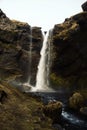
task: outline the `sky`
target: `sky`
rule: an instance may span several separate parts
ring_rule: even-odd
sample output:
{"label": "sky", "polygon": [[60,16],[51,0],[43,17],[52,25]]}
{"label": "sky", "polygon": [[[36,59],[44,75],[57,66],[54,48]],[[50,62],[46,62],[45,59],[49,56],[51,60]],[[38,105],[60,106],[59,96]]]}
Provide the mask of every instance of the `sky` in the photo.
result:
{"label": "sky", "polygon": [[82,12],[81,5],[87,0],[0,0],[0,7],[7,16],[8,17],[11,19],[13,19],[18,20],[23,22],[27,22],[29,25],[34,26],[42,27],[42,30],[46,31],[54,27],[55,23],[56,24],[62,23],[65,19],[66,18],[68,18],[80,12]]}

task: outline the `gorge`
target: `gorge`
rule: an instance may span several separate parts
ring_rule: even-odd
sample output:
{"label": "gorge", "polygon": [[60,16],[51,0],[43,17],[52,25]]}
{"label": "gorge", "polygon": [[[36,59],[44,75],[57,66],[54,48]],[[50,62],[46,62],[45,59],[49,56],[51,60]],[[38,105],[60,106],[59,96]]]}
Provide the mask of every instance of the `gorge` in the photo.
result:
{"label": "gorge", "polygon": [[[4,11],[0,10],[0,97],[1,99],[3,90],[5,94],[5,100],[2,101],[0,105],[1,114],[0,121],[0,125],[3,129],[2,130],[6,129],[7,126],[11,126],[12,130],[19,129],[23,129],[29,130],[29,124],[31,129],[32,130],[50,130],[54,129],[62,130],[60,129],[71,130],[87,130],[87,86],[86,88],[87,82],[87,13],[86,6],[82,8],[86,8],[80,13],[65,19],[64,23],[54,25],[53,29],[46,33],[42,33],[41,27],[32,27],[27,23],[22,22],[14,20],[10,20],[3,12]],[[46,104],[50,104],[54,105],[58,101],[63,103],[61,116],[58,115],[58,120],[51,121],[48,116],[44,114],[42,110],[46,107]],[[57,125],[57,129],[50,125]],[[12,119],[13,123],[10,123]],[[3,123],[7,121],[7,124]],[[16,118],[17,120],[19,123],[16,122]],[[2,125],[5,124],[6,126]],[[55,119],[55,117],[52,118]]]}

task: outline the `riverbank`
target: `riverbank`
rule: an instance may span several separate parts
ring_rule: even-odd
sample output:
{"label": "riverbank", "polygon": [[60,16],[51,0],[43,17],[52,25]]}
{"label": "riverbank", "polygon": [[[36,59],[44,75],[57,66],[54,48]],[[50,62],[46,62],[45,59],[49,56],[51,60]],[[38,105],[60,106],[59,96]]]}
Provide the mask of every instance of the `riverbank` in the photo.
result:
{"label": "riverbank", "polygon": [[64,130],[62,129],[67,130],[87,130],[87,117],[86,117],[82,115],[81,114],[81,113],[74,111],[73,110],[68,108],[67,106],[67,102],[71,94],[69,91],[59,91],[61,90],[51,93],[46,92],[44,93],[36,92],[38,93],[30,93],[28,94],[33,96],[33,97],[41,99],[41,100],[44,104],[45,105],[46,105],[50,102],[54,102],[61,101],[63,103],[63,107],[61,116],[59,118],[59,115],[57,120],[53,120],[52,124],[53,124],[54,129],[60,130]]}
{"label": "riverbank", "polygon": [[5,82],[0,82],[0,92],[3,91],[6,93],[7,97],[3,97],[2,103],[1,101],[0,104],[0,128],[3,130],[53,130],[52,126],[52,122],[51,119],[50,119],[43,114],[40,108],[42,107],[43,103],[36,98],[33,97],[28,94],[20,92],[20,91],[10,85],[9,85]]}

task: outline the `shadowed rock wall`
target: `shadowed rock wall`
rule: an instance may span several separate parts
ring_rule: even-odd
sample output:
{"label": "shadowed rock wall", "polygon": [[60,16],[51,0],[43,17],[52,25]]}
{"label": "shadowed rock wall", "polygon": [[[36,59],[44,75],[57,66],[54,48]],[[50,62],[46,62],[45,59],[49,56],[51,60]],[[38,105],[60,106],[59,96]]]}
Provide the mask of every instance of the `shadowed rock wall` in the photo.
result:
{"label": "shadowed rock wall", "polygon": [[31,26],[26,23],[25,23],[18,21],[14,20],[10,20],[3,12],[4,11],[0,10],[0,78],[4,80],[11,80],[17,77],[21,77],[22,82],[23,81],[27,81],[27,80],[29,73],[29,65],[30,61],[29,56],[30,55],[29,50],[31,39],[32,37],[32,60],[33,64],[31,66],[31,72],[32,74],[31,81],[35,82],[36,75],[37,71],[37,67],[39,60],[40,56],[40,52],[42,45],[42,41],[43,41],[41,29],[40,27],[32,27],[32,36],[31,33]]}
{"label": "shadowed rock wall", "polygon": [[51,73],[51,80],[54,84],[55,83],[60,86],[79,86],[86,87],[87,81],[87,12],[85,11],[66,19],[65,20],[62,24],[58,24],[54,26],[53,33],[53,53],[52,51],[53,57],[53,61]]}

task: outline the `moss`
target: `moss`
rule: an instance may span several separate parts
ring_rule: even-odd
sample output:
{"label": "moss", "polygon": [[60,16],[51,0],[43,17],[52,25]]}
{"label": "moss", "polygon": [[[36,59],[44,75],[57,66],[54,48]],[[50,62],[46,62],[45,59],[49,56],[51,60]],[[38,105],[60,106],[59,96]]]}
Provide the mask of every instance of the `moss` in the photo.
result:
{"label": "moss", "polygon": [[54,73],[53,72],[50,76],[51,82],[58,87],[58,86],[61,87],[67,87],[65,88],[70,87],[71,87],[75,85],[76,79],[76,77],[75,76],[69,77],[63,78],[65,77],[58,76]]}
{"label": "moss", "polygon": [[51,82],[57,86],[67,87],[74,88],[76,85],[77,89],[79,88],[80,89],[84,89],[82,90],[86,89],[87,83],[87,77],[83,77],[85,76],[79,78],[78,76],[73,76],[73,75],[69,77],[64,77],[58,76],[54,73],[53,72],[50,76]]}
{"label": "moss", "polygon": [[45,116],[40,108],[41,108],[43,104],[41,103],[43,102],[36,101],[38,100],[32,97],[32,96],[28,94],[24,94],[20,92],[19,91],[8,84],[6,83],[8,82],[0,82],[0,90],[5,90],[5,91],[7,94],[7,99],[2,103],[4,104],[0,104],[0,128],[2,128],[2,130],[20,130],[18,129],[27,130],[36,130],[34,129],[43,130],[52,130],[52,128],[51,123],[52,123],[51,119],[50,119]]}
{"label": "moss", "polygon": [[82,93],[81,94],[87,102],[87,88],[81,88],[77,90],[78,93]]}
{"label": "moss", "polygon": [[15,24],[22,25],[22,26],[27,24],[28,25],[27,23],[18,21],[16,20],[10,20]]}
{"label": "moss", "polygon": [[82,95],[79,93],[77,92],[73,94],[72,97],[69,98],[69,107],[76,110],[81,108],[82,107],[84,103],[84,99]]}

